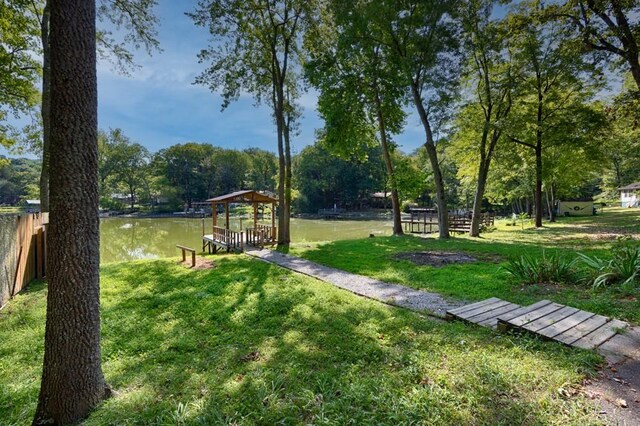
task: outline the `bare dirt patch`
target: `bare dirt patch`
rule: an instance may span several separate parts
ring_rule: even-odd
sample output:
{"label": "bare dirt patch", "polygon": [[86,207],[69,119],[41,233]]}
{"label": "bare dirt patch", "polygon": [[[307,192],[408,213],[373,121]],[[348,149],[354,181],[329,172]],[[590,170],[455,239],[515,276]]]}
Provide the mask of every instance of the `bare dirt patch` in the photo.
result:
{"label": "bare dirt patch", "polygon": [[423,251],[419,252],[405,252],[396,254],[394,257],[400,260],[407,260],[417,265],[422,266],[442,267],[453,264],[460,264],[477,262],[478,259],[465,253],[455,252],[429,251]]}
{"label": "bare dirt patch", "polygon": [[196,257],[196,262],[195,266],[191,267],[191,260],[189,257],[185,262],[179,261],[178,263],[186,268],[200,270],[205,270],[215,268],[215,264],[212,260],[200,257]]}

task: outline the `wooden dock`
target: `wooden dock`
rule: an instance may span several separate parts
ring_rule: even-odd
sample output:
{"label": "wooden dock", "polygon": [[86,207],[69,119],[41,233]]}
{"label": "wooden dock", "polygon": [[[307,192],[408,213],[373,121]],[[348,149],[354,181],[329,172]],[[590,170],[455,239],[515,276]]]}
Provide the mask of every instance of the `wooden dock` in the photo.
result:
{"label": "wooden dock", "polygon": [[[429,234],[438,232],[438,224],[439,226],[437,211],[433,209],[410,209],[410,215],[409,219],[402,220],[405,232],[424,234]],[[449,232],[466,233],[470,231],[472,219],[470,213],[449,212]],[[480,217],[480,227],[489,228],[495,225],[495,213],[482,213]]]}
{"label": "wooden dock", "polygon": [[629,326],[628,323],[545,300],[541,301],[529,306],[525,307],[495,298],[485,300],[448,311],[445,316],[450,320],[457,319],[477,324],[482,326],[496,328],[501,331],[515,330],[530,333],[571,346],[587,349],[595,349]]}

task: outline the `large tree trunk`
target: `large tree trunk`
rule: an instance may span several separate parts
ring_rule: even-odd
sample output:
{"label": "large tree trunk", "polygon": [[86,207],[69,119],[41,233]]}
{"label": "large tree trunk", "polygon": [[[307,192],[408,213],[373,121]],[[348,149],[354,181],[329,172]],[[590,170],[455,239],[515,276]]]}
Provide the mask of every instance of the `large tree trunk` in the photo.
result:
{"label": "large tree trunk", "polygon": [[278,245],[288,245],[290,241],[288,239],[288,221],[286,201],[286,166],[283,131],[284,125],[283,119],[284,109],[284,105],[282,95],[282,88],[274,84],[272,98],[277,129],[278,159],[278,197],[279,201],[278,210],[278,220],[277,241]]}
{"label": "large tree trunk", "polygon": [[393,220],[393,235],[403,235],[399,197],[397,186],[390,154],[386,131],[386,127],[379,93],[377,87],[374,88],[375,92],[376,111],[382,148],[382,152],[386,170],[391,187],[392,212]]}
{"label": "large tree trunk", "polygon": [[551,206],[550,213],[550,222],[556,222],[555,195],[555,185],[552,183],[550,187],[550,202]]}
{"label": "large tree trunk", "polygon": [[42,148],[42,159],[40,180],[39,184],[40,194],[40,207],[42,212],[49,212],[49,188],[50,136],[51,93],[50,81],[51,75],[49,36],[50,6],[47,0],[43,11],[41,23],[41,40],[43,51],[42,100],[41,104],[42,132],[43,141]]}
{"label": "large tree trunk", "polygon": [[438,209],[438,219],[439,239],[445,239],[449,238],[449,223],[448,206],[444,182],[439,162],[428,115],[423,105],[419,90],[415,82],[412,82],[412,93],[414,104],[417,110],[424,128],[426,137],[425,147],[430,161],[434,176],[434,181],[436,188],[436,201]]}
{"label": "large tree trunk", "polygon": [[290,229],[291,203],[292,201],[292,166],[290,142],[290,120],[287,120],[283,129],[284,133],[285,163],[285,216],[284,214],[285,222],[285,229],[283,234],[284,240],[287,244],[291,242]]}
{"label": "large tree trunk", "polygon": [[95,406],[109,395],[101,369],[100,335],[98,182],[95,2],[80,0],[55,0],[50,4],[51,92],[51,168],[57,172],[51,176],[51,213],[49,226],[47,264],[48,286],[44,360],[41,386],[34,424],[70,424],[85,418]]}
{"label": "large tree trunk", "polygon": [[489,167],[489,161],[482,158],[479,166],[476,191],[474,197],[471,226],[469,235],[473,237],[480,237],[480,223],[482,202],[484,198],[484,194],[485,190]]}
{"label": "large tree trunk", "polygon": [[[501,136],[501,131],[497,130],[493,130],[489,143],[489,148],[485,151],[485,143],[481,143],[481,161],[479,166],[476,192],[474,198],[470,236],[479,238],[480,230],[481,207],[486,187],[486,183],[494,151],[498,141]],[[486,136],[482,136],[486,139]]]}
{"label": "large tree trunk", "polygon": [[543,204],[542,195],[542,182],[543,168],[542,161],[542,135],[540,131],[537,131],[537,141],[535,150],[536,172],[536,178],[534,199],[535,211],[535,224],[536,228],[542,227]]}

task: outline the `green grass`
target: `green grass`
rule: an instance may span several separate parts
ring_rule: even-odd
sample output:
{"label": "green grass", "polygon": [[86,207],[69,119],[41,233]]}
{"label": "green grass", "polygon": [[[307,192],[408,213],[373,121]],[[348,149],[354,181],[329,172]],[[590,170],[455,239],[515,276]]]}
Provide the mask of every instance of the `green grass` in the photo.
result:
{"label": "green grass", "polygon": [[[186,269],[169,260],[109,264],[102,269],[102,299],[103,367],[108,383],[115,389],[115,396],[102,404],[84,424],[88,425],[141,424],[265,424],[483,424],[492,425],[601,424],[592,403],[575,391],[601,358],[591,353],[523,337],[498,334],[488,329],[456,323],[443,323],[359,297],[323,283],[244,256],[215,256],[216,268],[198,271]],[[46,287],[39,283],[14,299],[0,313],[0,424],[28,424],[34,412],[41,370]],[[423,242],[417,239],[375,239],[370,247],[393,250],[398,241],[407,248]],[[242,360],[247,355],[258,351],[258,360]]]}
{"label": "green grass", "polygon": [[[640,235],[640,211],[627,209],[609,209],[602,216],[559,218],[557,223],[548,224],[541,230],[535,230],[530,226],[522,230],[519,224],[515,227],[508,227],[505,222],[499,222],[496,231],[484,234],[481,239],[458,236],[443,241],[435,238],[420,238],[413,235],[293,245],[289,252],[319,263],[387,281],[436,292],[459,299],[475,301],[493,297],[497,297],[519,304],[531,304],[544,298],[601,314],[615,317],[640,324],[640,304],[638,290],[621,292],[613,288],[603,288],[595,290],[585,285],[521,285],[503,269],[510,259],[526,254],[540,258],[544,250],[549,254],[558,253],[569,258],[576,257],[576,251],[607,257],[616,235],[631,234]],[[396,253],[428,250],[464,252],[476,257],[479,262],[435,268],[428,266],[418,266],[407,260],[399,260],[395,258]]]}

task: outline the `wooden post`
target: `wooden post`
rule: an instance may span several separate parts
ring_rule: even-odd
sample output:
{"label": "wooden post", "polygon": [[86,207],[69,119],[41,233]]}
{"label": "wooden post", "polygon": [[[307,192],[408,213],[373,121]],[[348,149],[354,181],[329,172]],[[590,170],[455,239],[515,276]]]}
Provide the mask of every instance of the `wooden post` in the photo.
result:
{"label": "wooden post", "polygon": [[271,234],[273,239],[275,240],[276,237],[275,232],[275,219],[276,203],[274,202],[272,203],[271,216],[272,227]]}
{"label": "wooden post", "polygon": [[192,267],[195,267],[196,263],[196,256],[195,251],[190,252],[192,253]]}
{"label": "wooden post", "polygon": [[213,210],[212,214],[213,222],[213,227],[215,228],[217,225],[217,203],[213,202],[212,205]]}
{"label": "wooden post", "polygon": [[229,228],[229,203],[227,202],[225,202],[225,223],[227,231]]}
{"label": "wooden post", "polygon": [[202,221],[202,236],[206,235],[205,234],[205,221],[203,216]]}
{"label": "wooden post", "polygon": [[254,229],[258,228],[257,227],[257,208],[258,206],[257,202],[254,202],[253,205],[253,213]]}

